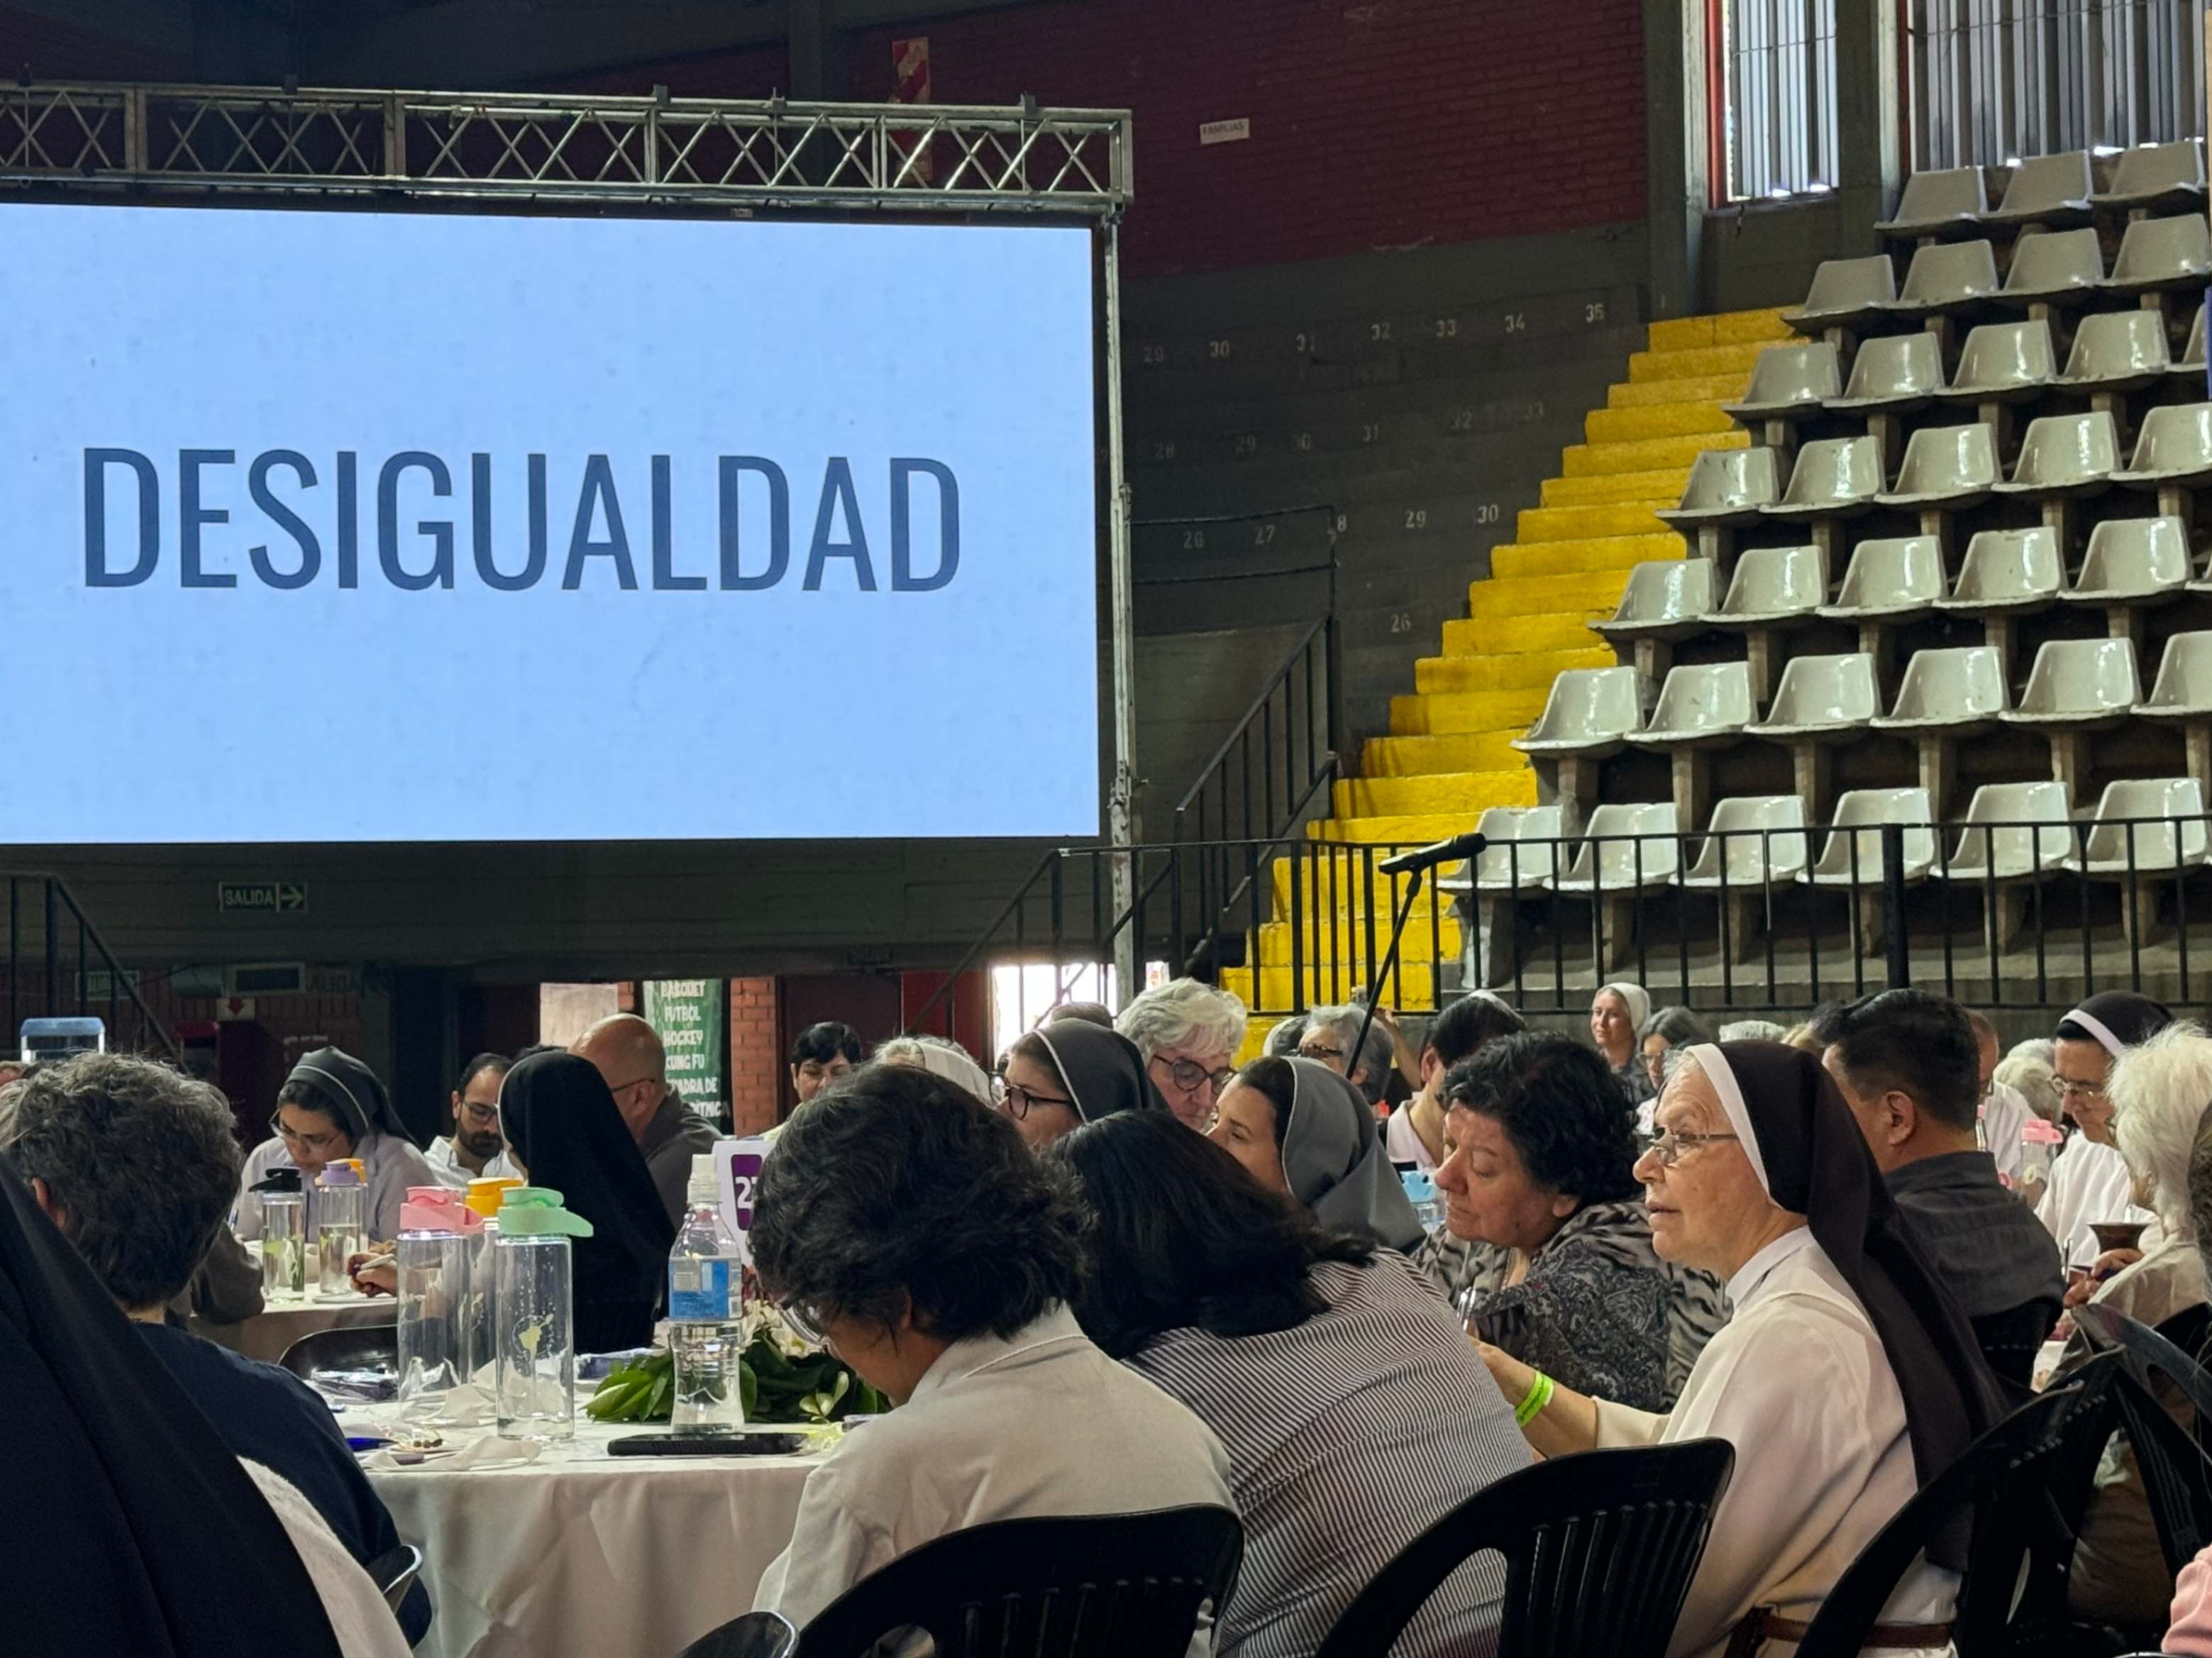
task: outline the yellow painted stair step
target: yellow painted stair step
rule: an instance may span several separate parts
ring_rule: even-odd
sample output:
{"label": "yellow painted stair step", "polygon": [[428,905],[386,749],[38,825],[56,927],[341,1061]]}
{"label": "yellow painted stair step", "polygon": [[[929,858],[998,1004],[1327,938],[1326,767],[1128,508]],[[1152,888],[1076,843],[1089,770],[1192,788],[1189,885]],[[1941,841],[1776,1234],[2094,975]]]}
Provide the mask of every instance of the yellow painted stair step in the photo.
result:
{"label": "yellow painted stair step", "polygon": [[1548,687],[1558,674],[1569,670],[1616,666],[1616,657],[1608,647],[1591,649],[1484,656],[1455,655],[1420,659],[1416,664],[1416,691],[1419,694],[1446,695]]}
{"label": "yellow painted stair step", "polygon": [[1741,372],[1747,374],[1769,342],[1753,340],[1683,350],[1648,351],[1633,354],[1629,360],[1629,379],[1632,382],[1678,379]]}
{"label": "yellow painted stair step", "polygon": [[[1356,969],[1364,982],[1368,964],[1366,926],[1364,918],[1338,918],[1334,934],[1318,933],[1310,924],[1295,931],[1287,921],[1269,922],[1260,928],[1259,957],[1263,968],[1289,969],[1295,951],[1301,965],[1335,964]],[[1437,914],[1432,929],[1428,917],[1407,922],[1401,958],[1417,958],[1425,963],[1434,956],[1449,961],[1460,956],[1462,940],[1459,923],[1454,915]],[[1390,925],[1378,914],[1375,929],[1374,960],[1387,956]]]}
{"label": "yellow painted stair step", "polygon": [[1308,826],[1308,835],[1316,840],[1348,845],[1392,845],[1420,846],[1470,830],[1480,811],[1493,806],[1528,806],[1536,803],[1536,780],[1533,771],[1488,774],[1499,780],[1465,809],[1447,812],[1323,820]]}
{"label": "yellow painted stair step", "polygon": [[1747,388],[1748,374],[1729,374],[1715,376],[1695,376],[1680,380],[1616,383],[1608,389],[1607,407],[1615,410],[1647,407],[1658,404],[1698,403],[1724,404],[1739,400]]}
{"label": "yellow painted stair step", "polygon": [[[1369,738],[1363,748],[1360,769],[1365,778],[1410,777],[1462,772],[1510,770],[1526,762],[1510,744],[1523,734],[1526,727],[1516,726],[1498,731],[1427,737],[1390,737]],[[1447,623],[1447,647],[1452,628],[1467,624]]]}
{"label": "yellow painted stair step", "polygon": [[1584,540],[1540,544],[1533,547],[1509,546],[1493,550],[1491,561],[1493,575],[1504,577],[1538,576],[1600,570],[1627,570],[1642,562],[1684,557],[1686,545],[1682,536],[1670,531],[1654,534],[1620,536]]}
{"label": "yellow painted stair step", "polygon": [[[1364,853],[1355,847],[1309,847],[1300,859],[1278,859],[1271,866],[1271,919],[1287,921],[1293,911],[1293,863],[1297,873],[1297,914],[1310,920],[1321,915],[1364,915],[1370,908],[1380,919],[1393,916],[1404,895],[1404,878],[1378,875],[1363,886]],[[1428,927],[1431,911],[1449,912],[1449,900],[1440,897],[1432,884],[1425,880],[1411,911],[1409,926]]]}
{"label": "yellow painted stair step", "polygon": [[1516,516],[1516,543],[1520,545],[1609,537],[1664,532],[1667,527],[1655,515],[1656,509],[1671,509],[1679,503],[1679,495],[1662,499],[1612,504],[1534,507],[1522,510]]}
{"label": "yellow painted stair step", "polygon": [[[1300,1000],[1311,1006],[1335,996],[1348,1000],[1353,992],[1365,988],[1366,975],[1347,968],[1314,964],[1306,968],[1303,997],[1297,996],[1295,977],[1289,968],[1263,968],[1259,976],[1259,1000],[1255,1003],[1248,969],[1224,969],[1224,984],[1249,1005],[1283,1010]],[[1428,960],[1401,960],[1394,980],[1384,985],[1383,1000],[1401,1011],[1427,1012],[1435,1010],[1435,977]]]}
{"label": "yellow painted stair step", "polygon": [[1481,656],[1515,650],[1543,652],[1595,649],[1605,647],[1605,641],[1588,626],[1589,616],[1579,611],[1554,614],[1540,614],[1515,616],[1507,627],[1496,617],[1455,619],[1443,623],[1442,654],[1448,656]]}
{"label": "yellow painted stair step", "polygon": [[1547,508],[1652,501],[1678,502],[1688,482],[1687,466],[1645,471],[1553,478],[1542,483],[1539,505]]}
{"label": "yellow painted stair step", "polygon": [[1562,451],[1562,472],[1567,478],[1644,471],[1665,468],[1685,468],[1692,465],[1698,454],[1711,449],[1739,449],[1749,447],[1749,434],[1739,428],[1731,431],[1662,438],[1632,442],[1572,445]]}
{"label": "yellow painted stair step", "polygon": [[1626,570],[1605,570],[1553,575],[1505,578],[1498,576],[1469,584],[1468,609],[1472,619],[1516,619],[1532,615],[1578,614],[1586,616],[1608,617],[1614,612],[1626,580]]}
{"label": "yellow painted stair step", "polygon": [[1655,321],[1648,326],[1648,345],[1653,351],[1676,351],[1753,340],[1778,340],[1791,337],[1791,331],[1783,320],[1784,308],[1763,308]]}
{"label": "yellow painted stair step", "polygon": [[1590,443],[1636,441],[1654,438],[1734,430],[1735,423],[1717,401],[1680,402],[1646,407],[1595,410],[1586,415],[1584,436]]}
{"label": "yellow painted stair step", "polygon": [[1457,695],[1393,696],[1390,706],[1391,735],[1401,737],[1419,737],[1496,731],[1516,725],[1524,729],[1542,713],[1549,687]]}
{"label": "yellow painted stair step", "polygon": [[1492,805],[1520,804],[1522,759],[1516,753],[1513,767],[1490,771],[1339,780],[1334,786],[1333,805],[1340,819],[1437,815],[1460,812],[1475,814]]}

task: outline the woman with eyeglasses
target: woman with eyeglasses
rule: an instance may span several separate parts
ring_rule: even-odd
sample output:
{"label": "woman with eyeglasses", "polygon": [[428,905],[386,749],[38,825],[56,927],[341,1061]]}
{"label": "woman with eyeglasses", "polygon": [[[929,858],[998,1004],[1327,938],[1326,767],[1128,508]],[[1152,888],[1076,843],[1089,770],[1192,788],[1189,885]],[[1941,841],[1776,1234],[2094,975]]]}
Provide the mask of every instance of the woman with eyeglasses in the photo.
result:
{"label": "woman with eyeglasses", "polygon": [[1632,1172],[1637,1148],[1611,1070],[1592,1049],[1564,1035],[1530,1033],[1497,1040],[1449,1072],[1442,1085],[1446,1156],[1434,1179],[1445,1198],[1445,1230],[1473,1247],[1462,1251],[1424,1250],[1423,1261],[1444,1282],[1470,1333],[1574,1389],[1649,1410],[1664,1410],[1680,1394],[1698,1355],[1727,1317],[1719,1282],[1709,1272],[1666,1262],[1655,1251],[1641,1186]]}
{"label": "woman with eyeglasses", "polygon": [[1233,1060],[1244,1038],[1248,1014],[1237,998],[1189,978],[1178,978],[1146,990],[1133,1000],[1115,1022],[1116,1028],[1135,1045],[1150,1076],[1171,1112],[1186,1126],[1204,1133],[1222,1091],[1234,1074]]}
{"label": "woman with eyeglasses", "polygon": [[2136,1204],[2135,1181],[2114,1139],[2114,1107],[2106,1090],[2112,1067],[2121,1056],[2173,1022],[2162,1005],[2132,993],[2115,991],[2093,996],[2067,1014],[2057,1026],[2053,1071],[2063,1115],[2076,1128],[2057,1156],[2036,1213],[2058,1242],[2069,1274],[2069,1289],[2089,1283],[2102,1251],[2091,1226],[2102,1222],[2153,1223],[2156,1215]]}
{"label": "woman with eyeglasses", "polygon": [[[801,1625],[861,1579],[904,1553],[956,1529],[1012,1518],[1139,1513],[1189,1505],[1231,1506],[1223,1446],[1188,1408],[1099,1351],[1068,1309],[1081,1278],[1085,1218],[1068,1172],[1032,1154],[1010,1121],[928,1071],[875,1065],[794,1111],[762,1173],[751,1248],[762,1287],[795,1328],[817,1338],[898,1407],[844,1438],[807,1476],[789,1546],[763,1577],[754,1603]],[[1189,1652],[1211,1652],[1211,1630],[1200,1629]]]}
{"label": "woman with eyeglasses", "polygon": [[[330,1163],[360,1158],[368,1190],[366,1223],[373,1239],[387,1242],[398,1236],[400,1210],[409,1187],[439,1184],[435,1171],[399,1124],[382,1082],[367,1064],[334,1047],[311,1051],[299,1060],[278,1091],[276,1109],[270,1122],[271,1137],[248,1156],[241,1179],[241,1197],[274,1169],[296,1168],[306,1193],[306,1219],[311,1238],[317,1223],[316,1179]],[[240,1203],[240,1235],[249,1239],[259,1236],[259,1205]]]}
{"label": "woman with eyeglasses", "polygon": [[1019,1039],[1011,1048],[993,1087],[994,1102],[1032,1150],[1039,1150],[1082,1125],[1121,1111],[1167,1108],[1135,1046],[1121,1033],[1079,1020],[1063,1020],[1042,1026]]}
{"label": "woman with eyeglasses", "polygon": [[[1638,1163],[1659,1255],[1725,1278],[1733,1316],[1698,1356],[1679,1402],[1663,1416],[1582,1394],[1492,1346],[1482,1352],[1534,1448],[1548,1457],[1586,1449],[1722,1437],[1735,1448],[1735,1467],[1669,1646],[1675,1658],[1712,1658],[1794,1642],[1845,1570],[1903,1506],[2003,1413],[2004,1403],[1966,1318],[1910,1235],[1838,1088],[1815,1056],[1766,1042],[1692,1047],[1660,1099],[1657,1139]],[[1868,1652],[1948,1651],[1948,1625],[1968,1538],[1963,1522],[1938,1537],[1889,1599]]]}

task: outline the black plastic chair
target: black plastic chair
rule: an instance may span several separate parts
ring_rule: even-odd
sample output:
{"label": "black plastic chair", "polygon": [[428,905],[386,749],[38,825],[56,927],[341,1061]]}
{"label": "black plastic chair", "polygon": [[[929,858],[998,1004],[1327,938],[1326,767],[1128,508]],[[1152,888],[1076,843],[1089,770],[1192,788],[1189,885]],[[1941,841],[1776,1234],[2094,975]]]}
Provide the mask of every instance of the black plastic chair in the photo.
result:
{"label": "black plastic chair", "polygon": [[2212,1376],[2162,1333],[2111,1309],[2091,1305],[2077,1310],[2077,1322],[2091,1341],[2118,1351],[2126,1372],[2114,1390],[2120,1421],[2134,1453],[2168,1571],[2177,1575],[2212,1539],[2212,1470],[2196,1436],[2172,1419],[2158,1396],[2156,1382],[2162,1376],[2179,1391],[2200,1425],[2212,1412]]}
{"label": "black plastic chair", "polygon": [[[1187,1651],[1202,1608],[1226,1602],[1243,1559],[1244,1531],[1236,1514],[1224,1507],[1197,1506],[1144,1514],[1010,1520],[971,1527],[934,1540],[902,1556],[848,1591],[801,1629],[791,1658],[860,1658],[893,1631],[916,1627],[930,1635],[938,1658],[1177,1658]],[[773,1641],[775,1631],[755,1615],[727,1625],[687,1649],[682,1658],[769,1658],[775,1648],[714,1645],[723,1638]]]}
{"label": "black plastic chair", "polygon": [[398,1373],[397,1324],[383,1323],[331,1328],[303,1335],[288,1345],[279,1362],[283,1368],[305,1381],[321,1371],[379,1370]]}
{"label": "black plastic chair", "polygon": [[421,1571],[424,1558],[419,1548],[404,1542],[369,1564],[366,1570],[396,1615]]}
{"label": "black plastic chair", "polygon": [[1734,1449],[1725,1440],[1705,1439],[1659,1447],[1592,1451],[1538,1463],[1486,1488],[1419,1535],[1355,1598],[1317,1651],[1317,1658],[1383,1658],[1425,1604],[1462,1564],[1479,1552],[1493,1550],[1505,1555],[1507,1581],[1497,1658],[1662,1658],[1709,1533],[1712,1512],[1733,1472]]}
{"label": "black plastic chair", "polygon": [[2014,1397],[2023,1403],[2032,1385],[2034,1361],[2055,1325],[2060,1309],[2056,1302],[2033,1302],[2002,1313],[1986,1315],[1970,1321],[1977,1341],[1991,1370],[2014,1390]]}
{"label": "black plastic chair", "polygon": [[2066,1576],[2098,1457],[2116,1419],[2111,1389],[2118,1372],[2114,1357],[2101,1355],[1989,1430],[1891,1520],[1844,1572],[1817,1612],[1795,1658],[1856,1658],[1893,1594],[1924,1552],[1963,1511],[1972,1515],[1972,1534],[1954,1615],[1953,1643],[1960,1658],[1986,1658],[2066,1636]]}
{"label": "black plastic chair", "polygon": [[721,1626],[685,1649],[678,1658],[787,1658],[796,1641],[796,1634],[789,1622],[773,1612],[753,1612],[742,1616]]}

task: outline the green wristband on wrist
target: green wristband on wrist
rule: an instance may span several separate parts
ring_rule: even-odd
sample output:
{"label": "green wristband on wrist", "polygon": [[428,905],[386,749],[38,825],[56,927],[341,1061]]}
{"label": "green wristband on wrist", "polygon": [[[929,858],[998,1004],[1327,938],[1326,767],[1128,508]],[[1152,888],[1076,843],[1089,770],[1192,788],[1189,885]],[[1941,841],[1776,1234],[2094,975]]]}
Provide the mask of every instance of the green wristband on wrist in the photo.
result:
{"label": "green wristband on wrist", "polygon": [[1541,1372],[1535,1372],[1533,1382],[1515,1412],[1516,1426],[1525,1428],[1549,1403],[1555,1390],[1555,1385],[1549,1376]]}

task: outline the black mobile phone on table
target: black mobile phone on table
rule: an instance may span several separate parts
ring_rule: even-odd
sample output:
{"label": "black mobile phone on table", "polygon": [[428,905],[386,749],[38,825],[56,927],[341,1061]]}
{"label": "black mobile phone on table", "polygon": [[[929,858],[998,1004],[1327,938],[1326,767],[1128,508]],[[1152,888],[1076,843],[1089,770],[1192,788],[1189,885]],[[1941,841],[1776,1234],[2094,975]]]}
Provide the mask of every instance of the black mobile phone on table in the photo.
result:
{"label": "black mobile phone on table", "polygon": [[751,1456],[793,1455],[805,1448],[806,1436],[797,1433],[687,1433],[671,1432],[632,1434],[609,1442],[608,1455],[617,1456]]}

